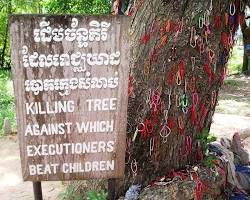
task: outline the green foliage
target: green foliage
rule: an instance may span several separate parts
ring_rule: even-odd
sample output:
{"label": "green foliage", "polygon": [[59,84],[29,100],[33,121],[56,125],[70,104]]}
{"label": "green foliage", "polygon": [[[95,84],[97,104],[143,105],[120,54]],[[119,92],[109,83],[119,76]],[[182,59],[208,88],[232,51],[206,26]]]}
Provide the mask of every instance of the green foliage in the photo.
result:
{"label": "green foliage", "polygon": [[101,14],[106,14],[110,13],[111,9],[111,4],[110,0],[66,0],[68,1],[62,0],[45,0],[44,3],[45,12],[49,13],[60,14],[90,14],[94,15]]}
{"label": "green foliage", "polygon": [[8,16],[11,14],[19,14],[30,13],[28,14],[35,13],[39,13],[41,12],[41,8],[42,6],[39,0],[0,0],[0,51],[0,68],[10,68],[10,52],[9,41],[8,20]]}
{"label": "green foliage", "polygon": [[66,188],[64,192],[60,193],[58,196],[59,199],[64,200],[82,200],[83,198],[83,197],[79,188],[80,188],[81,185],[77,182],[72,182],[74,183],[69,184]]}
{"label": "green foliage", "polygon": [[91,191],[87,192],[87,200],[107,200],[108,196],[108,193],[103,190],[102,190],[98,192],[94,191]]}
{"label": "green foliage", "polygon": [[214,161],[216,160],[216,156],[212,155],[206,155],[202,162],[203,165],[209,168],[214,168]]}
{"label": "green foliage", "polygon": [[205,128],[204,128],[201,133],[200,132],[197,136],[197,140],[200,142],[203,152],[207,152],[208,150],[208,145],[212,142],[216,141],[216,137],[215,137],[209,133],[209,129]]}
{"label": "green foliage", "polygon": [[215,156],[211,155],[208,154],[208,145],[212,142],[216,141],[216,137],[212,136],[209,132],[209,129],[205,128],[206,129],[203,129],[201,133],[197,135],[197,138],[196,138],[200,144],[202,149],[202,151],[205,156],[203,162],[202,160],[202,164],[203,164],[208,167],[210,168],[214,166],[213,161],[215,160]]}
{"label": "green foliage", "polygon": [[240,74],[242,70],[243,62],[244,47],[242,46],[235,46],[233,49],[232,56],[229,61],[228,64],[228,71],[229,75],[236,74]]}
{"label": "green foliage", "polygon": [[12,0],[12,13],[25,14],[34,14],[41,13],[42,11],[42,1],[38,0]]}
{"label": "green foliage", "polygon": [[[104,191],[106,190],[101,189],[99,185],[97,186],[91,187],[91,183],[90,185],[83,181],[74,181],[67,185],[67,186],[64,192],[60,193],[58,196],[59,199],[64,200],[80,200],[84,199],[91,200],[107,200],[108,196],[107,192]],[[87,191],[89,192],[86,192]],[[97,192],[98,191],[100,192]]]}
{"label": "green foliage", "polygon": [[16,124],[15,116],[14,95],[13,97],[12,83],[10,79],[10,72],[0,70],[0,135],[4,134],[3,133],[3,129],[2,131],[4,119],[7,118],[9,119],[13,127],[15,128]]}

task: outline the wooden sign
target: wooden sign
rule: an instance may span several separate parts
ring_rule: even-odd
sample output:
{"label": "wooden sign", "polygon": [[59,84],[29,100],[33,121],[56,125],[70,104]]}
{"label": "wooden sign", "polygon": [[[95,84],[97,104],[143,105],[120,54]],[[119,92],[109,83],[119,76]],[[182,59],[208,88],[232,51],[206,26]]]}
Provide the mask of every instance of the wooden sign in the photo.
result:
{"label": "wooden sign", "polygon": [[99,178],[118,178],[123,176],[125,165],[125,157],[127,113],[129,57],[128,18],[123,16],[97,16],[93,17],[75,16],[53,16],[31,15],[10,16],[11,58],[15,92],[18,130],[23,177],[25,181],[64,180]]}

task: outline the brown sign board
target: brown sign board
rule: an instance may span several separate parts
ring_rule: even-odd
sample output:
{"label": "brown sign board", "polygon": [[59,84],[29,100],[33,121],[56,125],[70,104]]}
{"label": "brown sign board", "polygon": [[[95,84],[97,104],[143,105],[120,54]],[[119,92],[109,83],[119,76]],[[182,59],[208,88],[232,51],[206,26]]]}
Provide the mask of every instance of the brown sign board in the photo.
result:
{"label": "brown sign board", "polygon": [[99,178],[118,178],[124,176],[125,161],[128,85],[129,57],[128,18],[124,16],[69,16],[23,15],[15,15],[9,17],[12,71],[16,99],[17,127],[19,138],[20,151],[23,179],[27,181],[68,180]]}

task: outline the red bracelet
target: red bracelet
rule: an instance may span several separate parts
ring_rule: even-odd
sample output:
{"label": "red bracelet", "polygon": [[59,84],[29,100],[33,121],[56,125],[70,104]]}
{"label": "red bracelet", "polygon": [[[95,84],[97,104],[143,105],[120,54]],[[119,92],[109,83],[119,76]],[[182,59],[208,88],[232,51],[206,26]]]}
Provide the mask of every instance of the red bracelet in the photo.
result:
{"label": "red bracelet", "polygon": [[211,83],[214,79],[214,74],[211,68],[208,64],[205,64],[204,67],[204,71],[207,73],[209,80],[210,85]]}
{"label": "red bracelet", "polygon": [[190,156],[192,153],[192,140],[191,136],[187,136],[185,140],[187,141],[185,141],[186,143],[187,151]]}
{"label": "red bracelet", "polygon": [[224,48],[227,48],[228,44],[228,36],[226,32],[222,32],[221,39],[222,44]]}
{"label": "red bracelet", "polygon": [[171,20],[169,18],[166,22],[166,32],[169,33],[171,29]]}
{"label": "red bracelet", "polygon": [[172,130],[174,127],[174,117],[171,115],[168,119],[168,127]]}
{"label": "red bracelet", "polygon": [[202,191],[203,185],[201,181],[200,181],[198,177],[197,176],[196,183],[195,193],[196,197],[195,200],[202,200]]}
{"label": "red bracelet", "polygon": [[197,124],[197,114],[196,109],[193,105],[191,108],[191,119],[194,126],[198,125]]}
{"label": "red bracelet", "polygon": [[146,34],[142,36],[140,40],[141,44],[145,44],[150,40],[151,36],[149,33],[146,33]]}
{"label": "red bracelet", "polygon": [[224,15],[224,20],[225,26],[228,26],[229,22],[229,14],[226,12]]}
{"label": "red bracelet", "polygon": [[179,65],[179,69],[181,80],[182,82],[184,80],[185,76],[185,62],[182,60],[181,60]]}
{"label": "red bracelet", "polygon": [[214,25],[216,29],[220,29],[221,27],[221,15],[216,15],[214,19]]}
{"label": "red bracelet", "polygon": [[185,129],[184,125],[185,127],[184,123],[184,119],[182,115],[181,114],[178,118],[178,125],[180,134],[184,134]]}
{"label": "red bracelet", "polygon": [[163,37],[164,35],[164,28],[161,26],[159,30],[160,32],[160,36]]}
{"label": "red bracelet", "polygon": [[205,106],[206,102],[206,99],[204,99],[201,106],[201,113],[199,127],[201,132],[202,131],[204,127],[204,124],[207,113],[206,104]]}
{"label": "red bracelet", "polygon": [[174,82],[174,75],[173,71],[170,71],[168,74],[167,78],[167,82],[170,87],[172,87]]}

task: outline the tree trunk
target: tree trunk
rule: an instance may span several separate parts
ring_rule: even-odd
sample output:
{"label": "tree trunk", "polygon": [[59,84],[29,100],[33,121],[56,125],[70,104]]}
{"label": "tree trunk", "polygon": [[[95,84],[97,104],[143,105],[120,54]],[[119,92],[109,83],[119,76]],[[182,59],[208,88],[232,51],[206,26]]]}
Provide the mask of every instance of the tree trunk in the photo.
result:
{"label": "tree trunk", "polygon": [[246,75],[248,75],[248,56],[246,48],[246,45],[249,44],[250,44],[250,43],[249,43],[250,41],[249,42],[248,43],[244,37],[243,36],[244,51],[243,60],[242,73]]}
{"label": "tree trunk", "polygon": [[[244,14],[239,12],[239,1],[237,1],[235,15],[231,5],[231,16],[229,12],[230,4],[228,0],[215,1],[207,0],[136,0],[129,12],[131,16],[130,34],[131,38],[131,55],[129,93],[128,124],[128,135],[126,163],[126,174],[118,194],[122,193],[133,183],[140,183],[147,185],[149,181],[166,174],[172,170],[179,169],[202,159],[200,155],[200,148],[195,138],[205,128],[209,129],[212,121],[219,89],[224,80],[226,65],[233,43],[233,36],[238,23],[238,18]],[[207,17],[204,24],[201,17],[199,28],[199,16],[203,17],[206,12]]]}
{"label": "tree trunk", "polygon": [[[244,23],[242,29],[243,36],[244,52],[243,60],[242,73],[248,75],[250,75],[248,69],[248,53],[246,49],[246,46],[249,45],[250,45],[250,27],[247,27],[246,23]],[[249,51],[250,53],[250,50]]]}
{"label": "tree trunk", "polygon": [[[5,68],[5,60],[7,45],[8,40],[9,36],[8,31],[8,19],[7,21],[4,38],[3,48],[1,54],[1,64],[0,68]],[[9,0],[8,3],[7,8],[8,14],[9,16],[12,12],[12,0]],[[9,67],[7,63],[7,68]]]}
{"label": "tree trunk", "polygon": [[5,33],[4,38],[5,36],[4,41],[3,48],[1,54],[1,68],[5,68],[5,57],[7,45],[8,37],[8,23],[7,21]]}

